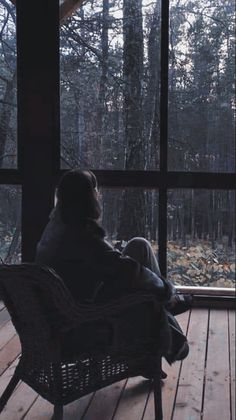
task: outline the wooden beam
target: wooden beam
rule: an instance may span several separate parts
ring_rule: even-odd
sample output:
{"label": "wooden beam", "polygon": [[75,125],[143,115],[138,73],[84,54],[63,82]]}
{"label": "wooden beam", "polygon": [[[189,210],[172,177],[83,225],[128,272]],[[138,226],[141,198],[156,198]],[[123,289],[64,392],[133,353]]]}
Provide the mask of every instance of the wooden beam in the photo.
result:
{"label": "wooden beam", "polygon": [[[60,19],[60,23],[64,23],[62,22],[68,17],[80,6],[81,6],[84,1],[85,0],[64,0],[62,4],[60,6],[60,14],[59,12]],[[11,1],[15,6],[16,4],[16,0],[11,0]]]}
{"label": "wooden beam", "polygon": [[36,245],[48,220],[48,216],[53,206],[54,187],[53,178],[60,166],[60,122],[59,95],[60,91],[59,64],[59,15],[58,0],[51,0],[47,2],[38,1],[36,11],[38,19],[32,19],[31,0],[17,0],[17,85],[18,121],[18,166],[22,183],[22,261],[34,261]]}

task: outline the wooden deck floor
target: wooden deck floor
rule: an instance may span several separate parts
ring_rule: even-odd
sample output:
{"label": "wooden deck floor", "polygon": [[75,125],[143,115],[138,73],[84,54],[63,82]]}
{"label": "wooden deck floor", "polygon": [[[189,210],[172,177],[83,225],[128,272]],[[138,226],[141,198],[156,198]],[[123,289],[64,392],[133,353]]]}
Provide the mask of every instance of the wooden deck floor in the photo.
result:
{"label": "wooden deck floor", "polygon": [[[163,367],[168,374],[168,378],[164,381],[163,394],[164,420],[235,420],[235,314],[233,310],[193,309],[191,313],[183,314],[177,318],[187,333],[191,349],[190,354],[183,363],[177,362],[171,368],[165,363]],[[154,420],[153,395],[149,382],[141,377],[137,377],[122,381],[81,399],[65,407],[65,420]],[[52,406],[36,394],[33,390],[23,383],[20,383],[0,416],[0,420],[49,420],[52,415]],[[4,306],[0,302],[0,395],[5,388],[14,370],[20,351],[19,341]]]}

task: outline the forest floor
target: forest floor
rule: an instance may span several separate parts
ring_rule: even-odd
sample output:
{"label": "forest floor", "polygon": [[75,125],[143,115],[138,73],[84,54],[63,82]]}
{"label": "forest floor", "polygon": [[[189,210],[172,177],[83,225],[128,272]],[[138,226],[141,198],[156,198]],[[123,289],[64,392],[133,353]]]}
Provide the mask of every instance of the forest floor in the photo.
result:
{"label": "forest floor", "polygon": [[213,249],[210,242],[198,242],[187,246],[183,246],[175,242],[168,242],[167,259],[168,257],[168,278],[173,281],[177,285],[200,286],[217,287],[235,287],[235,249],[225,247],[219,244]]}
{"label": "forest floor", "polygon": [[[168,241],[167,248],[168,279],[174,282],[175,285],[180,286],[222,287],[225,288],[231,288],[235,287],[235,279],[236,275],[235,270],[235,248],[227,247],[223,244],[216,244],[213,248],[211,242],[205,241],[196,241],[184,245],[181,241],[177,242]],[[121,250],[123,249],[127,242],[123,241],[118,243],[113,241],[114,246]],[[156,241],[151,241],[151,243],[153,250],[156,255],[158,254],[158,247]]]}

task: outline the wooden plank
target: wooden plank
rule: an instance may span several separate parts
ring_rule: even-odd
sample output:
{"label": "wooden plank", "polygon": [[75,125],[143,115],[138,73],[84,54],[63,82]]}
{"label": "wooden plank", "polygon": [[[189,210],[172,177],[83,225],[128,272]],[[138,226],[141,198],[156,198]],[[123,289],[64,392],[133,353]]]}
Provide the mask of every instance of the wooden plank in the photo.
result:
{"label": "wooden plank", "polygon": [[[36,399],[37,395],[32,389],[22,382],[20,382],[15,389],[7,404],[1,414],[1,420],[20,420],[28,410],[34,401]],[[11,378],[15,371],[15,369],[19,361],[18,357],[1,376],[0,379],[0,395],[2,394],[9,382]]]}
{"label": "wooden plank", "polygon": [[15,335],[0,351],[0,376],[9,366],[19,355],[21,351],[21,347],[18,335]]}
{"label": "wooden plank", "polygon": [[15,329],[11,321],[9,321],[1,328],[0,333],[0,349],[2,349],[7,343],[16,333]]}
{"label": "wooden plank", "polygon": [[235,408],[236,404],[235,397],[235,391],[236,387],[235,380],[235,373],[236,369],[235,364],[235,356],[236,352],[235,345],[235,311],[229,311],[229,340],[230,360],[230,364],[231,394],[231,410],[232,420],[236,419],[235,412]]}
{"label": "wooden plank", "polygon": [[129,378],[127,382],[119,404],[115,413],[114,420],[122,420],[126,419],[133,420],[141,420],[145,407],[150,388],[150,381],[146,380],[143,377],[139,376],[133,378]]}
{"label": "wooden plank", "polygon": [[[30,388],[21,382],[20,382],[15,389],[7,404],[4,408],[1,414],[1,420],[20,420],[25,412],[25,408],[27,407],[27,403],[30,403],[29,396],[31,394],[31,390],[35,394]],[[19,361],[19,358],[17,358],[0,377],[0,396],[6,388],[11,378],[15,371],[15,369]]]}
{"label": "wooden plank", "polygon": [[0,330],[4,324],[8,321],[10,320],[10,316],[6,308],[3,308],[0,312]]}
{"label": "wooden plank", "polygon": [[31,388],[27,385],[25,383],[21,382],[17,389],[11,397],[8,403],[5,407],[1,414],[1,420],[20,420],[27,413],[29,409],[36,399],[38,394]]}
{"label": "wooden plank", "polygon": [[19,361],[19,358],[18,358],[14,360],[14,361],[8,368],[0,377],[0,395],[2,395],[2,394],[9,382],[11,378],[14,373],[16,367]]}
{"label": "wooden plank", "polygon": [[204,378],[205,359],[207,338],[208,320],[208,309],[195,309],[191,315],[189,329],[188,339],[191,350],[188,357],[183,364],[179,381],[173,419],[176,420],[200,420],[201,418],[202,398]]}
{"label": "wooden plank", "polygon": [[[172,366],[168,365],[164,359],[163,364],[163,370],[167,373],[168,377],[164,382],[162,393],[163,408],[164,418],[166,420],[170,420],[172,415],[173,408],[175,400],[176,391],[181,367],[181,362],[175,362]],[[154,403],[153,390],[149,397],[143,420],[149,420],[153,419],[154,415]],[[182,328],[184,333],[186,333],[189,320],[190,312],[186,312],[178,316],[177,319],[180,324]]]}
{"label": "wooden plank", "polygon": [[230,420],[230,408],[229,385],[229,359],[228,336],[228,318],[226,310],[210,310],[210,317],[208,347],[206,367],[206,375],[205,390],[203,412],[203,420],[214,420],[219,419]]}
{"label": "wooden plank", "polygon": [[[53,412],[53,405],[44,399],[39,396],[34,403],[28,412],[24,420],[51,420]],[[90,394],[77,400],[69,404],[64,407],[64,413],[63,420],[78,420],[82,418],[90,403],[92,398],[93,398],[93,394]]]}
{"label": "wooden plank", "polygon": [[41,397],[39,395],[24,418],[24,420],[49,420],[52,418],[53,412],[53,405]]}
{"label": "wooden plank", "polygon": [[87,410],[93,400],[95,393],[93,393],[78,399],[80,400],[75,401],[64,408],[64,419],[67,420],[77,420],[82,419]]}
{"label": "wooden plank", "polygon": [[96,392],[94,397],[83,419],[84,420],[99,419],[106,420],[110,420],[114,413],[116,406],[121,395],[121,393],[125,386],[126,380],[124,380],[113,384]]}

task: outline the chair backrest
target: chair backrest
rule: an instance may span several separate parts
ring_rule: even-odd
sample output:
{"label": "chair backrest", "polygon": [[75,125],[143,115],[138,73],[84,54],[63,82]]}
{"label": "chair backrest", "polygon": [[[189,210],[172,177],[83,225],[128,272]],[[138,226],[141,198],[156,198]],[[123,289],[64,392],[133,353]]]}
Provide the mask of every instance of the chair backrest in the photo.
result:
{"label": "chair backrest", "polygon": [[12,318],[13,323],[19,335],[23,332],[39,335],[42,330],[44,334],[53,327],[60,326],[64,319],[66,323],[66,315],[68,315],[68,308],[75,306],[75,302],[59,276],[51,269],[27,263],[26,264],[6,265],[0,265],[0,294]]}
{"label": "chair backrest", "polygon": [[114,315],[116,316],[126,309],[130,310],[131,305],[153,300],[153,296],[147,295],[140,293],[129,295],[107,303],[98,305],[92,304],[77,304],[59,276],[50,268],[28,263],[23,264],[9,265],[4,264],[0,265],[0,294],[11,316],[12,320],[21,340],[22,348],[27,354],[32,353],[37,353],[40,358],[40,354],[47,353],[50,359],[52,354],[50,349],[55,346],[54,340],[68,329],[72,329],[74,324],[77,327],[81,324],[100,320],[109,319]]}
{"label": "chair backrest", "polygon": [[[149,316],[149,307],[156,307],[156,300],[151,294],[134,293],[104,304],[77,304],[61,280],[53,270],[33,264],[20,264],[18,265],[0,265],[0,294],[10,313],[22,344],[22,356],[17,367],[20,378],[46,399],[51,402],[59,401],[64,404],[128,376],[129,374],[140,373],[144,363],[149,363],[149,354],[156,354],[156,328],[149,328],[154,318]],[[139,305],[134,313],[132,305],[148,304],[147,321],[150,334],[145,334],[141,327],[145,313]],[[137,337],[133,330],[137,327],[138,333]],[[142,336],[137,343],[138,334]],[[138,312],[139,320],[135,319]],[[87,345],[82,345],[85,339]]]}

